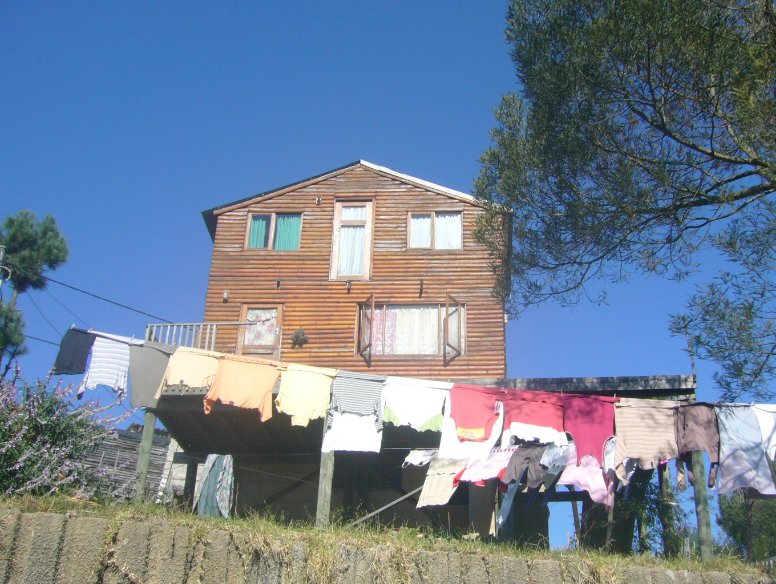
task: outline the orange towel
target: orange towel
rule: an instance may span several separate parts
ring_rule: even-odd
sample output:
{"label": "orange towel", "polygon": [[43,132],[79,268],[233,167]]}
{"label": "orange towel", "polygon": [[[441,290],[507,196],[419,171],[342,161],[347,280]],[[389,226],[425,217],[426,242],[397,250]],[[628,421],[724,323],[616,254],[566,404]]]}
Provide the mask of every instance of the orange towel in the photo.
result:
{"label": "orange towel", "polygon": [[279,377],[278,362],[248,357],[229,355],[225,355],[220,358],[217,374],[214,381],[204,400],[204,411],[207,415],[217,401],[238,407],[259,410],[261,422],[272,418],[272,394],[275,383]]}

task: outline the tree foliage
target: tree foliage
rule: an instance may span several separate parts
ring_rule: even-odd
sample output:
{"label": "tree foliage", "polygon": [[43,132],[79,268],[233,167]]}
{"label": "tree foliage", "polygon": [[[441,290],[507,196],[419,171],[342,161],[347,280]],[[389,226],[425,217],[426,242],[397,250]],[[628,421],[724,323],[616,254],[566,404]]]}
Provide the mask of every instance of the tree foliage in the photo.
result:
{"label": "tree foliage", "polygon": [[[481,155],[481,173],[475,184],[476,195],[491,204],[477,235],[502,258],[505,276],[501,291],[512,313],[553,298],[562,303],[575,303],[589,294],[590,284],[624,279],[634,270],[680,277],[694,268],[694,251],[717,244],[726,253],[726,243],[747,221],[741,220],[736,228],[731,219],[746,214],[751,228],[763,225],[751,222],[760,215],[773,217],[772,194],[776,192],[776,14],[772,0],[717,2],[716,0],[511,0],[506,30],[522,92],[504,96],[496,114],[498,125],[492,132],[493,145]],[[703,338],[702,328],[689,326],[702,321],[702,293],[691,304],[688,324],[692,334]],[[702,352],[716,359],[715,341],[699,346]],[[717,283],[734,295],[735,289],[720,278]],[[509,228],[506,242],[502,225],[506,213]]]}
{"label": "tree foliage", "polygon": [[17,215],[6,218],[0,230],[0,245],[5,246],[5,262],[11,267],[12,273],[10,279],[16,293],[22,293],[30,289],[41,289],[46,287],[44,271],[55,269],[65,262],[68,256],[67,242],[58,229],[54,218],[48,215],[38,221],[33,213],[23,209]]}
{"label": "tree foliage", "polygon": [[741,491],[719,498],[720,512],[718,523],[728,536],[727,545],[731,546],[740,557],[755,561],[759,561],[776,556],[776,500],[768,498],[762,499],[753,499],[745,497]]}
{"label": "tree foliage", "polygon": [[[42,289],[46,287],[45,271],[55,269],[66,261],[68,254],[67,243],[57,227],[53,217],[47,216],[38,221],[32,212],[24,210],[15,215],[6,218],[0,228],[0,246],[4,247],[4,255],[0,264],[5,269],[1,275],[5,279],[10,274],[9,280],[13,290],[10,300],[5,301],[0,294],[0,381],[7,375],[15,358],[27,352],[24,342],[24,325],[21,313],[16,307],[16,298],[19,293],[23,293],[31,289]],[[5,356],[5,367],[2,362]]]}

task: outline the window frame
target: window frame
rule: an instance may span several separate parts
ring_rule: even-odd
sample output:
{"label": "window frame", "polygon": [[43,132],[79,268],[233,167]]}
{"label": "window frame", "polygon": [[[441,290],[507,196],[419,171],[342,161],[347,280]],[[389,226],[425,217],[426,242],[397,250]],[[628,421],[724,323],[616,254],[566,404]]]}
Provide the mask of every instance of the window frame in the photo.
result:
{"label": "window frame", "polygon": [[276,343],[272,345],[246,345],[244,341],[245,334],[244,325],[238,326],[237,337],[237,354],[246,355],[267,355],[279,360],[282,341],[283,319],[283,304],[265,303],[257,302],[259,303],[246,303],[241,305],[240,320],[241,323],[247,322],[248,310],[276,310],[276,322],[275,331]]}
{"label": "window frame", "polygon": [[[244,242],[244,250],[251,251],[267,251],[281,253],[293,253],[301,251],[302,232],[304,220],[304,212],[258,211],[248,213],[248,219],[246,227]],[[293,250],[277,250],[274,248],[275,240],[276,219],[278,215],[282,216],[287,215],[299,215],[299,244],[297,249]],[[270,223],[267,243],[267,247],[250,247],[250,234],[254,216],[259,216],[270,217]]]}
{"label": "window frame", "polygon": [[[329,280],[336,281],[360,280],[367,281],[371,279],[371,260],[373,243],[374,205],[373,199],[348,199],[344,200],[335,200],[332,237],[332,247],[331,251]],[[339,256],[341,228],[351,226],[363,226],[364,226],[363,274],[340,275],[338,271],[339,267]],[[342,207],[365,207],[365,220],[342,220]]]}
{"label": "window frame", "polygon": [[[466,303],[458,301],[449,294],[441,301],[407,302],[376,302],[372,293],[364,302],[358,304],[356,323],[356,352],[370,367],[373,359],[402,359],[423,360],[442,359],[444,367],[457,358],[466,354]],[[437,311],[437,352],[433,354],[393,353],[385,354],[385,311],[392,307],[418,307],[420,306],[435,306]],[[455,340],[450,338],[449,321],[451,314],[458,314],[459,324]],[[376,325],[378,311],[383,311],[383,316],[379,319],[381,331]],[[364,330],[369,330],[369,339],[364,338]]]}
{"label": "window frame", "polygon": [[[464,245],[463,220],[463,210],[457,209],[440,209],[431,211],[407,211],[407,229],[406,250],[412,250],[450,252],[456,252],[463,249]],[[437,248],[435,236],[436,234],[436,215],[439,214],[458,214],[460,217],[460,225],[461,229],[460,234],[461,247],[457,248]],[[411,246],[412,224],[412,216],[431,215],[431,220],[430,247]]]}

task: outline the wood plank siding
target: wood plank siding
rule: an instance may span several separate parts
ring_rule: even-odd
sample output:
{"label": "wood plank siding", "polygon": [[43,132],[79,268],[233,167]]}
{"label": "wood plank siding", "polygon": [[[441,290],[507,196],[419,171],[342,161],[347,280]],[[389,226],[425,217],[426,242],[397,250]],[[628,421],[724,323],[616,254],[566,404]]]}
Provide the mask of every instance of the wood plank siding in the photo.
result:
{"label": "wood plank siding", "polygon": [[[489,252],[473,239],[477,216],[484,211],[475,202],[442,194],[381,173],[357,163],[339,173],[251,201],[215,210],[217,220],[205,312],[205,321],[240,321],[245,306],[279,306],[282,325],[280,358],[284,361],[378,373],[442,379],[492,379],[505,377],[504,305],[492,295],[495,278],[491,270]],[[465,353],[445,366],[442,356],[373,356],[369,366],[356,350],[358,306],[374,293],[375,304],[444,303],[448,294],[465,306]],[[369,279],[352,281],[330,280],[335,202],[372,201],[373,222]],[[408,249],[408,213],[426,213],[442,211],[462,211],[463,248],[454,250]],[[295,252],[245,248],[250,216],[255,213],[302,213],[300,249]],[[228,352],[239,351],[236,329],[231,339],[221,341],[215,349]],[[302,347],[292,348],[291,334],[302,327],[310,341]]]}

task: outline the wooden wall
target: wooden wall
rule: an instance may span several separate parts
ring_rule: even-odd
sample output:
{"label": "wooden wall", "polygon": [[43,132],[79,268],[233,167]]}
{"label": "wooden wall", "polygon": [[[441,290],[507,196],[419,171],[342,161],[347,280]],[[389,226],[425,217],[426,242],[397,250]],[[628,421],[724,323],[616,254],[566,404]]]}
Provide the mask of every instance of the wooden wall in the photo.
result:
{"label": "wooden wall", "polygon": [[[243,304],[279,304],[283,306],[281,360],[360,371],[442,379],[492,379],[505,377],[504,306],[491,295],[494,282],[488,251],[474,242],[473,231],[480,208],[472,203],[441,195],[383,175],[363,166],[355,166],[334,177],[222,213],[218,218],[205,311],[205,321],[239,321]],[[442,356],[416,357],[374,356],[370,368],[354,349],[358,304],[374,293],[376,303],[444,302],[447,293],[466,305],[466,353],[444,367]],[[369,199],[374,202],[374,225],[370,281],[352,281],[350,293],[344,281],[329,281],[335,200]],[[427,250],[407,249],[407,212],[449,211],[463,210],[463,250]],[[251,212],[303,213],[300,251],[245,250],[246,228]],[[292,348],[291,334],[301,326],[310,340],[303,348]],[[219,336],[218,350],[234,351],[236,334],[230,340]],[[223,302],[223,291],[229,290],[229,302]],[[420,279],[424,279],[424,292],[420,297]]]}

